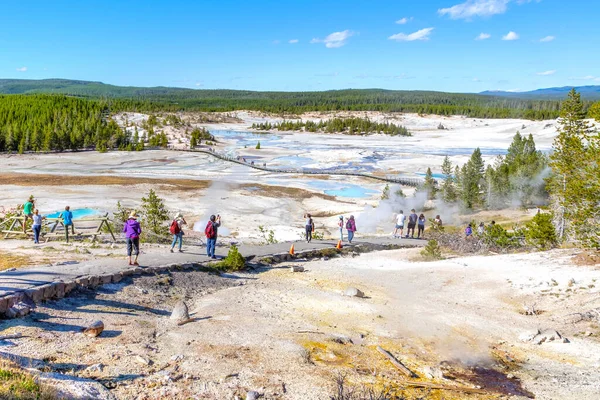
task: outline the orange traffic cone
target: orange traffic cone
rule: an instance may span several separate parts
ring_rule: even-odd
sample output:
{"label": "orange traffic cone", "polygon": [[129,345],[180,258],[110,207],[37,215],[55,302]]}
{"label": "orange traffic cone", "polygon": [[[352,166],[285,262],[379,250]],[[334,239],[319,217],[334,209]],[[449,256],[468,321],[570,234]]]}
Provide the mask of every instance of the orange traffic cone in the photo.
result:
{"label": "orange traffic cone", "polygon": [[336,246],[336,249],[342,249],[343,245],[342,246],[342,242],[343,241],[339,240]]}
{"label": "orange traffic cone", "polygon": [[292,244],[290,248],[289,253],[290,255],[294,255],[294,244]]}

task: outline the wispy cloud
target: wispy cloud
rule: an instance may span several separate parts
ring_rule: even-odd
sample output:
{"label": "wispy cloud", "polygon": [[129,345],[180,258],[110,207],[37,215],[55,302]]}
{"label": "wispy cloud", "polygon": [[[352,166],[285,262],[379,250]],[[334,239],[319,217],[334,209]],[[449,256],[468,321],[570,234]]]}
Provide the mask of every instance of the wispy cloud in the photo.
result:
{"label": "wispy cloud", "polygon": [[442,8],[438,10],[438,14],[443,16],[447,15],[452,19],[470,19],[474,17],[489,17],[498,14],[502,14],[506,12],[508,4],[510,0],[467,0],[466,2],[458,4],[448,8]]}
{"label": "wispy cloud", "polygon": [[475,17],[490,17],[499,14],[503,14],[508,10],[508,3],[515,2],[519,5],[532,2],[539,2],[542,0],[468,0],[463,3],[457,4],[451,7],[438,9],[438,14],[443,15],[441,16],[447,15],[452,19],[465,19],[469,20]]}
{"label": "wispy cloud", "polygon": [[481,79],[480,79],[476,77],[471,80],[474,82],[482,82]]}
{"label": "wispy cloud", "polygon": [[553,36],[547,36],[545,37],[540,39],[540,42],[550,42],[554,40],[556,38]]}
{"label": "wispy cloud", "polygon": [[279,40],[273,40],[272,43],[276,45],[281,43],[281,41]]}
{"label": "wispy cloud", "polygon": [[598,77],[591,75],[586,75],[588,76],[576,77],[571,77],[568,79],[575,80],[580,80],[591,81],[600,82],[600,77]]}
{"label": "wispy cloud", "polygon": [[355,35],[355,33],[349,30],[344,30],[344,31],[332,33],[323,39],[313,38],[310,43],[324,43],[327,48],[338,48],[344,46],[349,38]]}
{"label": "wispy cloud", "polygon": [[287,42],[290,44],[295,44],[299,42],[299,40],[297,39],[292,39]]}
{"label": "wispy cloud", "polygon": [[538,72],[537,75],[542,76],[547,76],[552,75],[556,73],[556,70],[546,70],[548,71]]}
{"label": "wispy cloud", "polygon": [[414,18],[412,17],[404,17],[394,22],[397,24],[403,25],[409,22]]}
{"label": "wispy cloud", "polygon": [[21,72],[25,72],[29,69],[25,66],[18,68],[16,68],[16,71]]}
{"label": "wispy cloud", "polygon": [[517,40],[519,39],[519,35],[513,31],[510,31],[510,32],[503,36],[502,39],[502,40],[507,41],[512,41]]}
{"label": "wispy cloud", "polygon": [[477,40],[485,40],[490,38],[491,36],[490,34],[486,33],[481,33],[474,39]]}
{"label": "wispy cloud", "polygon": [[421,29],[421,30],[414,32],[410,34],[400,33],[395,34],[387,38],[390,40],[392,40],[404,42],[421,40],[422,41],[429,40],[429,36],[434,29],[435,28],[431,27],[429,28]]}

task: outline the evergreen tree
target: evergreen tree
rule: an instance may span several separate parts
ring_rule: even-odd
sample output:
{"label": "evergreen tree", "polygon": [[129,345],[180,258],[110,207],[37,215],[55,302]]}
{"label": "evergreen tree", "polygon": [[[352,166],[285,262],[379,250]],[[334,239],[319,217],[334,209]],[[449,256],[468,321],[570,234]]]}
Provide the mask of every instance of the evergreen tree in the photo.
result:
{"label": "evergreen tree", "polygon": [[453,167],[451,162],[448,156],[446,156],[441,167],[442,172],[444,176],[444,180],[441,187],[442,200],[448,203],[456,202],[457,198],[457,194],[455,184],[455,178],[453,175]]}
{"label": "evergreen tree", "polygon": [[161,235],[166,233],[166,229],[163,223],[169,220],[169,216],[167,208],[165,207],[163,199],[157,196],[154,190],[150,189],[147,196],[142,198],[142,215],[144,219],[144,222],[153,234]]}
{"label": "evergreen tree", "polygon": [[423,189],[427,192],[427,196],[429,200],[433,200],[436,198],[437,190],[438,192],[437,186],[432,174],[431,168],[428,167],[425,177],[424,182]]}
{"label": "evergreen tree", "polygon": [[259,149],[261,148],[260,141],[258,141],[256,147],[254,148]]}
{"label": "evergreen tree", "polygon": [[548,186],[554,211],[557,230],[559,239],[576,241],[587,247],[600,248],[599,227],[600,216],[598,204],[600,203],[600,186],[598,177],[600,173],[600,137],[590,124],[586,122],[583,104],[580,98],[580,94],[572,90],[562,105],[559,122],[560,126],[559,133],[554,142],[554,150],[550,157],[553,174]]}
{"label": "evergreen tree", "polygon": [[600,101],[598,101],[591,105],[589,109],[588,110],[588,114],[589,118],[592,118],[596,120],[594,121],[600,122]]}
{"label": "evergreen tree", "polygon": [[461,177],[461,197],[464,205],[467,209],[471,209],[480,206],[484,205],[484,198],[483,187],[485,182],[484,177],[484,167],[485,165],[482,158],[480,149],[478,148],[473,152],[469,161],[462,167],[460,175]]}

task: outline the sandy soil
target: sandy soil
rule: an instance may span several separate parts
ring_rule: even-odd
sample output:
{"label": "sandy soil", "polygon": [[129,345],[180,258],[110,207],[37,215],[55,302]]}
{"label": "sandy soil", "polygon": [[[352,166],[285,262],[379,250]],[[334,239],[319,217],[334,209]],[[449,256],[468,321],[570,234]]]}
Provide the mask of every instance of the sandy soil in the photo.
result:
{"label": "sandy soil", "polygon": [[[572,264],[573,252],[567,250],[518,255],[460,258],[430,263],[409,261],[417,256],[414,250],[400,250],[303,263],[306,273],[291,273],[285,266],[253,273],[217,276],[197,272],[138,278],[131,284],[106,285],[97,293],[86,292],[41,306],[24,320],[4,321],[2,334],[18,331],[29,336],[6,343],[10,352],[27,358],[37,368],[65,371],[100,380],[122,399],[197,398],[243,398],[248,390],[256,390],[269,399],[327,399],[334,390],[334,377],[340,372],[347,374],[347,385],[388,385],[409,398],[466,398],[459,392],[402,388],[402,376],[374,349],[378,344],[388,350],[419,377],[412,380],[482,388],[487,395],[468,395],[475,399],[501,398],[511,394],[515,398],[559,399],[596,399],[599,388],[600,331],[596,321],[573,322],[569,315],[598,307],[599,266],[577,267]],[[538,345],[518,339],[521,334],[538,328],[558,330],[570,343],[554,341]],[[186,299],[195,320],[181,327],[169,323],[168,314],[179,299]],[[107,331],[95,339],[84,337],[78,330],[95,319],[103,319]],[[349,285],[365,292],[366,298],[349,298],[341,295]],[[534,305],[540,314],[525,316],[523,305]]]}

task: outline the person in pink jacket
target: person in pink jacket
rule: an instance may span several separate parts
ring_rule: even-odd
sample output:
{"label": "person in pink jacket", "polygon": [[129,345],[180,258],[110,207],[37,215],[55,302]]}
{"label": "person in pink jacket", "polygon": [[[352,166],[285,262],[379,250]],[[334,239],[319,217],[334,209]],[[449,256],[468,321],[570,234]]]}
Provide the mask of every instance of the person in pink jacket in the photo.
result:
{"label": "person in pink jacket", "polygon": [[346,227],[348,234],[348,239],[349,243],[352,243],[353,238],[356,231],[357,230],[354,216],[352,214],[348,219],[346,223]]}

